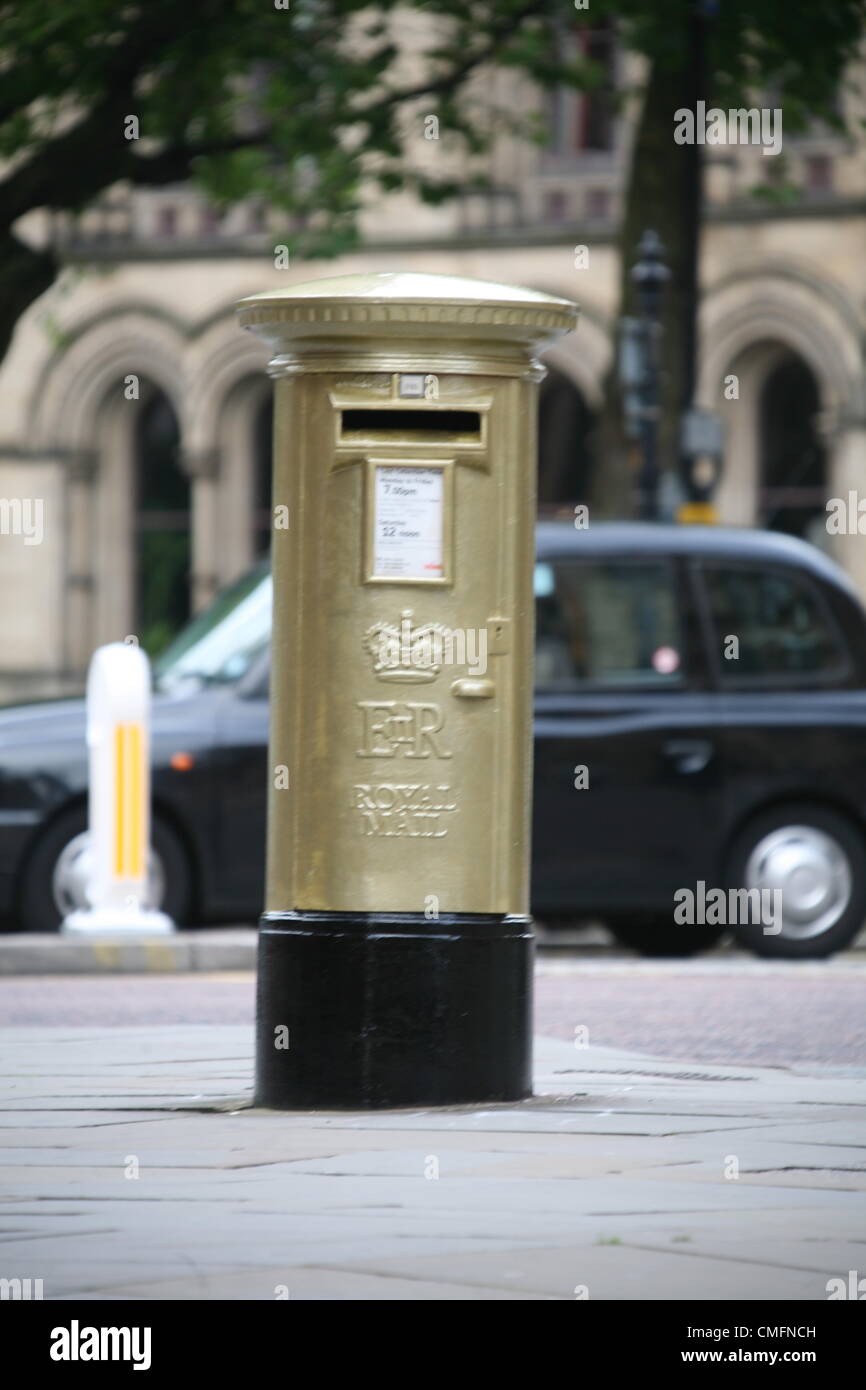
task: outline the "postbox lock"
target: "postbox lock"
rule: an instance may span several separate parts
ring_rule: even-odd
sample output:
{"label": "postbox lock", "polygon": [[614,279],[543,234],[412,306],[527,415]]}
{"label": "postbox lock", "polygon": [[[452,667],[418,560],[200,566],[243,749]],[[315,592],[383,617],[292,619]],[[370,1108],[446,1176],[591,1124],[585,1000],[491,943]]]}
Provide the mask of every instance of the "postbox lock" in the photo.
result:
{"label": "postbox lock", "polygon": [[508,653],[510,649],[510,621],[507,617],[496,615],[487,620],[487,647],[489,655],[503,655]]}

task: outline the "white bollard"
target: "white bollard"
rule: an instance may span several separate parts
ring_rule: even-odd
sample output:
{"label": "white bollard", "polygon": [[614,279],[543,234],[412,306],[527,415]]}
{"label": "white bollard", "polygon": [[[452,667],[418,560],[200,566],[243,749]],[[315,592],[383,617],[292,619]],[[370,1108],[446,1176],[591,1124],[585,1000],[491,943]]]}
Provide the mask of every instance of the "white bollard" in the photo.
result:
{"label": "white bollard", "polygon": [[135,644],[117,642],[96,649],[91,660],[87,684],[87,740],[89,752],[89,845],[86,887],[89,907],[72,912],[62,921],[61,932],[75,934],[138,936],[163,935],[173,932],[174,924],[166,914],[147,906],[147,873],[150,837],[150,764],[149,733],[151,690],[150,667],[146,654]]}

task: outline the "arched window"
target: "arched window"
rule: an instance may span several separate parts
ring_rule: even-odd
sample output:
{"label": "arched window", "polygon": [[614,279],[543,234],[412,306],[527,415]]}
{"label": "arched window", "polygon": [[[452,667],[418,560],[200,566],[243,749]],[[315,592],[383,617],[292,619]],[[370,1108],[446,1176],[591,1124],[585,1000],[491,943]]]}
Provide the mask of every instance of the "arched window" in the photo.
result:
{"label": "arched window", "polygon": [[810,369],[795,353],[787,351],[768,375],[761,391],[759,405],[760,487],[758,522],[762,526],[800,536],[807,536],[816,517],[823,517],[826,501],[826,455],[816,427],[820,406],[818,385]]}
{"label": "arched window", "polygon": [[541,388],[539,404],[538,453],[538,500],[540,509],[549,510],[559,504],[588,502],[592,482],[592,435],[595,419],[579,389],[566,377],[549,367]]}
{"label": "arched window", "polygon": [[135,633],[150,655],[158,654],[190,616],[190,577],[191,561],[189,480],[179,465],[179,429],[175,413],[165,395],[155,390],[143,403],[136,419],[134,443],[135,475],[134,541],[135,545]]}
{"label": "arched window", "polygon": [[270,390],[255,412],[253,423],[253,480],[252,497],[253,549],[257,557],[267,553],[270,547],[272,518],[272,450],[273,404],[272,394]]}

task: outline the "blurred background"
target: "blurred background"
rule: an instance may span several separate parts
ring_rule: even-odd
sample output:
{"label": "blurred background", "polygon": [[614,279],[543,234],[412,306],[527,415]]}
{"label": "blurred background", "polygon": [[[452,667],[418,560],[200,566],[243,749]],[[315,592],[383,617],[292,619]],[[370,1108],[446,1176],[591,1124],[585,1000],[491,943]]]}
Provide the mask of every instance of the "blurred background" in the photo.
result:
{"label": "blurred background", "polygon": [[[261,346],[237,328],[233,304],[245,294],[326,274],[398,269],[451,273],[522,284],[580,301],[580,329],[546,357],[539,426],[539,510],[548,515],[634,516],[641,451],[629,419],[627,349],[637,313],[658,321],[659,468],[652,515],[683,518],[682,502],[702,498],[719,521],[789,531],[833,552],[866,597],[866,567],[858,534],[827,535],[827,502],[857,487],[866,469],[866,174],[864,4],[847,0],[821,15],[806,6],[643,0],[629,2],[359,5],[340,0],[129,5],[71,0],[55,15],[30,2],[0,9],[4,94],[0,108],[0,305],[0,497],[44,500],[41,543],[7,533],[0,540],[0,699],[7,702],[80,690],[93,647],[132,633],[156,656],[185,622],[267,550],[270,521],[271,390]],[[675,111],[699,102],[776,113],[777,154],[754,144],[676,144]],[[648,311],[634,280],[650,229],[659,235],[660,302]],[[682,448],[681,420],[697,410],[709,431],[700,470]]]}

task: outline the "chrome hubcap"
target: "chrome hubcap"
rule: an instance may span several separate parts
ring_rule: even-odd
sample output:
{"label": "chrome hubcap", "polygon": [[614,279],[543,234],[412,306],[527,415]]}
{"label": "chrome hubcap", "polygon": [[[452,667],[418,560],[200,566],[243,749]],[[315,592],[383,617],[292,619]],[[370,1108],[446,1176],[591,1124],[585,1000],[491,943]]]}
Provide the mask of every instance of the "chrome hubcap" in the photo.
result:
{"label": "chrome hubcap", "polygon": [[[54,901],[61,917],[90,906],[87,887],[90,875],[90,859],[89,834],[85,830],[70,840],[59,855],[53,871],[52,884]],[[162,862],[151,847],[148,859],[147,900],[144,906],[151,908],[160,908],[164,902],[165,882]]]}
{"label": "chrome hubcap", "polygon": [[770,900],[781,905],[781,936],[793,939],[806,939],[818,936],[830,929],[843,915],[851,899],[852,875],[848,858],[836,840],[817,828],[809,826],[789,826],[773,831],[758,842],[749,857],[744,874],[746,888],[779,892],[781,897]]}

